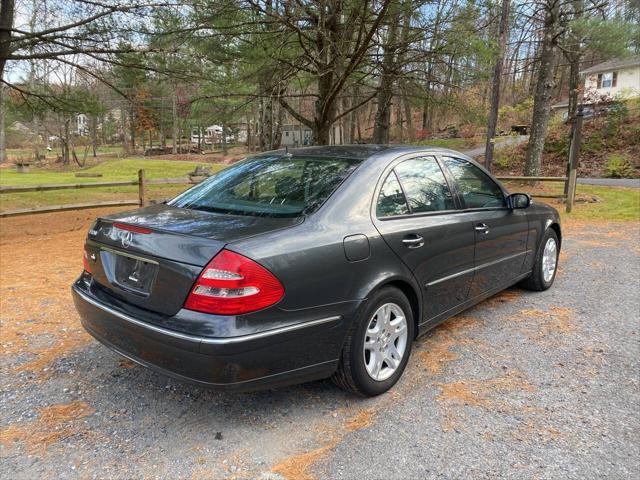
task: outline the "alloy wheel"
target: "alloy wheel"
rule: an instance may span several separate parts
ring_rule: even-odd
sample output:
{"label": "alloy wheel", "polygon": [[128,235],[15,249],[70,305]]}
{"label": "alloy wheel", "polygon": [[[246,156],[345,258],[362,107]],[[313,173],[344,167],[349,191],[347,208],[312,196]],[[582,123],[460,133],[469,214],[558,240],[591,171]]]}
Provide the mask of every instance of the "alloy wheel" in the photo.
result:
{"label": "alloy wheel", "polygon": [[378,308],[370,320],[365,335],[365,341],[363,347],[363,353],[365,365],[368,375],[376,381],[383,381],[391,377],[398,368],[406,351],[408,332],[406,317],[401,307],[394,303],[387,303]]}
{"label": "alloy wheel", "polygon": [[542,260],[542,268],[543,278],[546,283],[551,281],[555,272],[557,264],[557,244],[554,238],[549,238],[546,243],[544,248]]}

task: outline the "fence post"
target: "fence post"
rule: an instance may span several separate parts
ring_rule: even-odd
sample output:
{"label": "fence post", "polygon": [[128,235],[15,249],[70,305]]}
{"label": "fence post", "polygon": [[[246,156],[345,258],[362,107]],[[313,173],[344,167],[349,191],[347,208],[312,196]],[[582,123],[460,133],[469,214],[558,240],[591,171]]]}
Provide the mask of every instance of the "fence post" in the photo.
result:
{"label": "fence post", "polygon": [[143,168],[138,171],[138,185],[139,201],[139,205],[142,207],[146,206],[146,202],[145,181],[145,172]]}
{"label": "fence post", "polygon": [[577,171],[579,160],[579,155],[581,143],[581,136],[583,117],[583,106],[579,105],[572,131],[572,136],[569,155],[569,168],[566,191],[567,195],[566,204],[566,212],[571,213],[575,198],[577,183]]}

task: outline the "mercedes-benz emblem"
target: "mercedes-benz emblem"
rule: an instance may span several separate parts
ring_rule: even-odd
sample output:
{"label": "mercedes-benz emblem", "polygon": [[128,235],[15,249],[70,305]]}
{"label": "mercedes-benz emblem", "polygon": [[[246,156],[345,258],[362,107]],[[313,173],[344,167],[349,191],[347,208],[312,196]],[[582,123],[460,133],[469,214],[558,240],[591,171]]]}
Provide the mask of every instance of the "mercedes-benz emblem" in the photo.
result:
{"label": "mercedes-benz emblem", "polygon": [[132,232],[128,231],[121,231],[119,234],[121,242],[123,248],[128,248],[131,244],[133,237]]}

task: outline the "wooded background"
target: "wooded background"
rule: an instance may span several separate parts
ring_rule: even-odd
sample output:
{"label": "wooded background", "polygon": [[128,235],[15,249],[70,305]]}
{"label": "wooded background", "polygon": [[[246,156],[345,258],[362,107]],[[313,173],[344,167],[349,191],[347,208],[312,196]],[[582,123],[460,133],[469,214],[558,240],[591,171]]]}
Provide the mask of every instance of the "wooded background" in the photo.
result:
{"label": "wooded background", "polygon": [[432,138],[454,127],[458,135],[486,134],[489,165],[494,135],[511,122],[532,125],[524,173],[538,176],[552,102],[568,97],[570,117],[574,115],[582,93],[579,70],[607,59],[640,52],[640,3],[636,0],[597,1],[585,0],[498,1],[480,0],[360,0],[274,1],[200,0],[174,2],[90,0],[1,0],[0,36],[1,109],[0,116],[0,159],[5,159],[5,125],[16,120],[26,124],[44,140],[53,136],[61,141],[62,160],[69,163],[73,140],[72,121],[79,113],[87,114],[93,150],[100,143],[122,142],[128,152],[154,145],[171,145],[174,153],[179,151],[181,137],[189,136],[192,127],[222,126],[224,132],[242,124],[248,131],[248,147],[263,150],[279,148],[284,124],[293,124],[312,129],[312,144],[330,144],[332,127],[341,126],[342,143],[411,143]]}

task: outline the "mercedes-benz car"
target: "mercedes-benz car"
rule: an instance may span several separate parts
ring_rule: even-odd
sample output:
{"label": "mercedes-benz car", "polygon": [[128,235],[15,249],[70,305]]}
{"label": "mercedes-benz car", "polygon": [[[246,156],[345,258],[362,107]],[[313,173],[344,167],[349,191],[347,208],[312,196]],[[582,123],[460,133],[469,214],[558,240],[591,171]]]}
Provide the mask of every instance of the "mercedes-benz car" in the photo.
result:
{"label": "mercedes-benz car", "polygon": [[71,289],[84,327],[99,341],[129,359],[167,375],[209,387],[244,390],[278,386],[332,377],[339,386],[363,396],[382,394],[397,382],[406,367],[414,339],[448,318],[518,282],[531,289],[543,291],[554,282],[562,236],[558,214],[552,207],[532,202],[528,194],[511,193],[471,158],[452,150],[424,147],[362,145],[315,147],[264,153],[234,164],[168,202],[100,218],[90,227],[84,249],[84,270]]}

